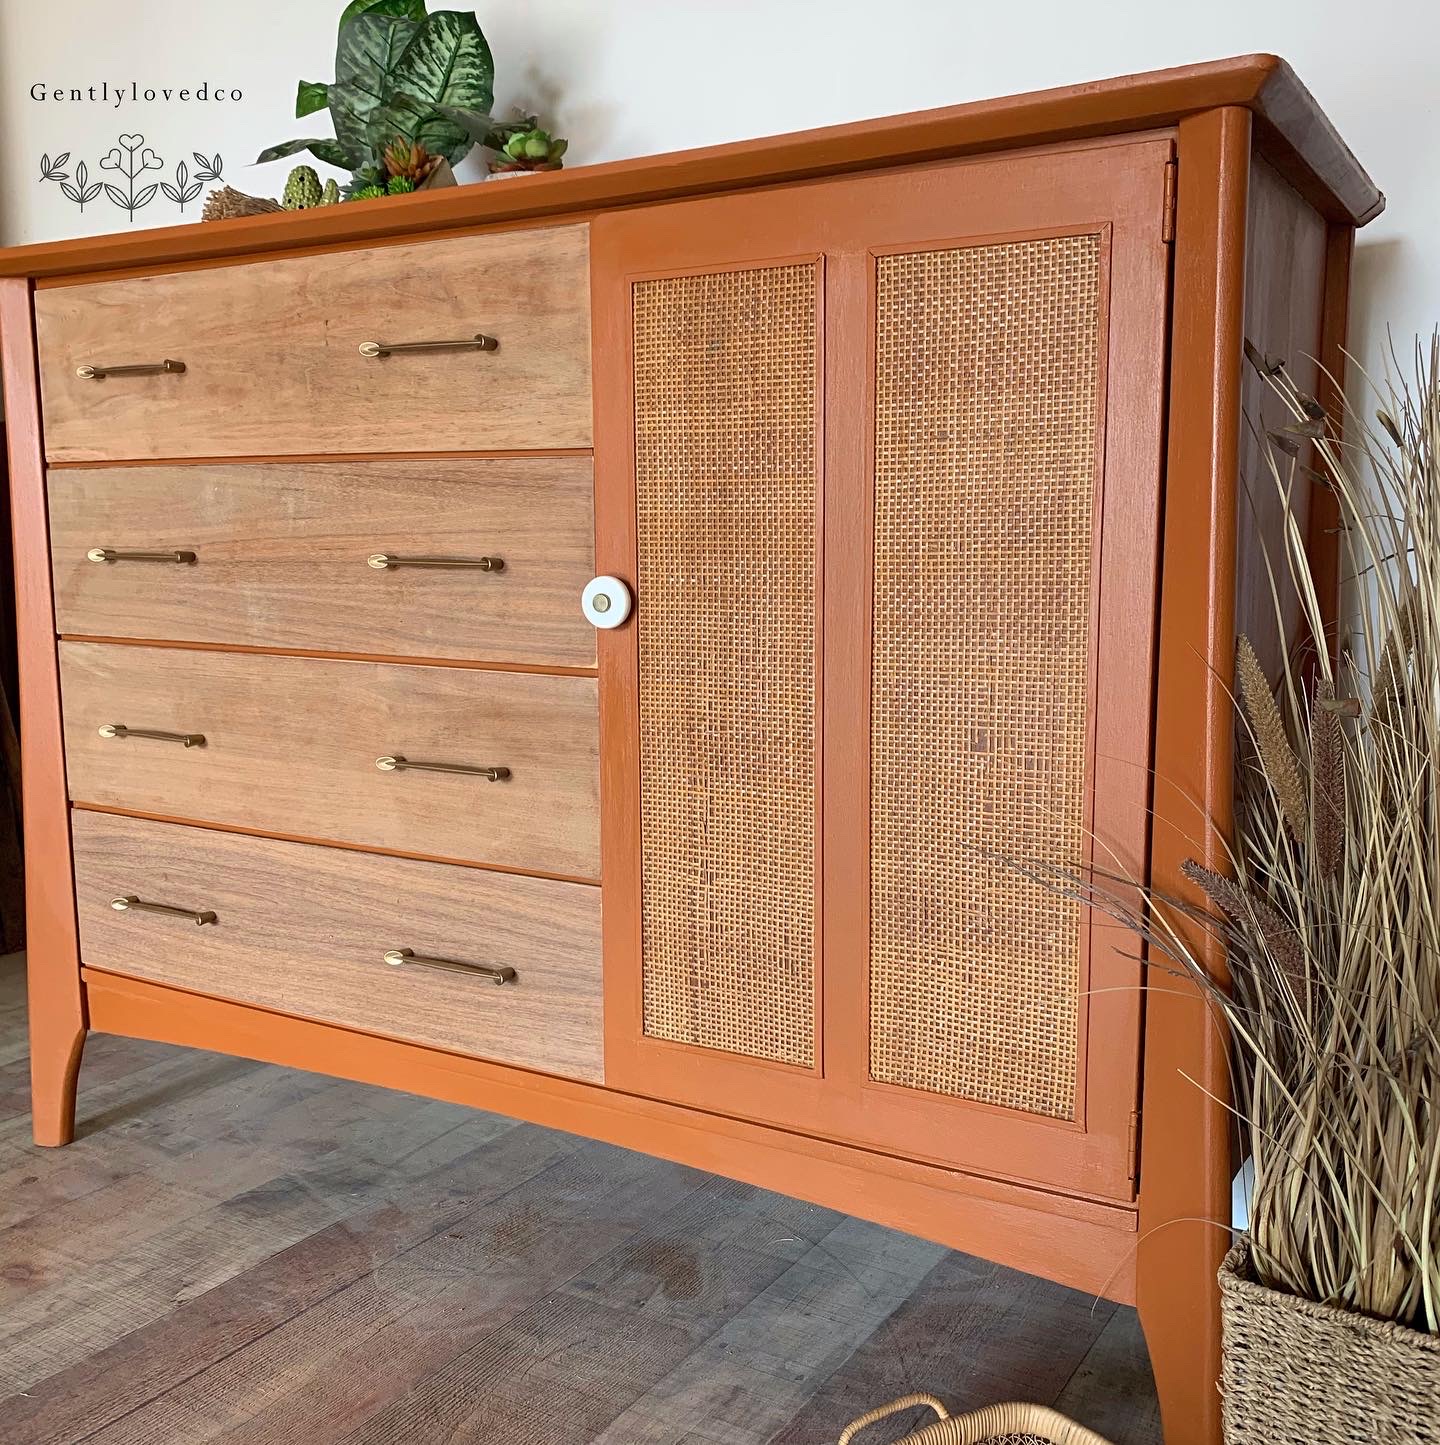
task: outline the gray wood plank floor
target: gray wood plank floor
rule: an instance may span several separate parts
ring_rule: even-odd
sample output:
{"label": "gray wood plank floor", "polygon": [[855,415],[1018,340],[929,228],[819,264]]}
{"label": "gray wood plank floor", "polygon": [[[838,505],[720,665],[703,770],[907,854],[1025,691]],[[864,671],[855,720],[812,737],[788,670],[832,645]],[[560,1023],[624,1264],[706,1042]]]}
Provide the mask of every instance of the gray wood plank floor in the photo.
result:
{"label": "gray wood plank floor", "polygon": [[1051,1403],[1122,1445],[1148,1445],[1161,1439],[1145,1348],[1133,1312],[843,1215],[630,1152],[433,1101],[208,1054],[98,1036],[88,1042],[81,1079],[79,1138],[65,1150],[36,1150],[29,1141],[22,971],[17,960],[0,961],[0,1439],[8,1445],[184,1445],[205,1441],[314,1445],[465,1442],[469,1445],[760,1445],[822,1445],[865,1408],[916,1388],[934,1392],[958,1409],[1016,1397]]}

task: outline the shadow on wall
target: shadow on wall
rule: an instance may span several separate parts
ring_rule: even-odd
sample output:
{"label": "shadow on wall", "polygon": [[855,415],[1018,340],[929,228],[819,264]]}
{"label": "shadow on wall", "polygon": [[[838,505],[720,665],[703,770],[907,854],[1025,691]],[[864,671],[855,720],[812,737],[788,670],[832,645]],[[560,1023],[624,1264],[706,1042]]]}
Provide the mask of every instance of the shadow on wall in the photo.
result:
{"label": "shadow on wall", "polygon": [[[601,6],[590,8],[512,6],[505,10],[482,14],[482,24],[496,63],[496,115],[508,118],[516,108],[538,115],[541,125],[571,140],[566,164],[586,164],[610,155],[612,142],[622,127],[625,99],[597,88],[594,78],[605,69],[606,53],[615,45],[614,26],[607,23]],[[652,150],[668,148],[658,139]]]}
{"label": "shadow on wall", "polygon": [[[1348,349],[1352,357],[1359,357],[1378,383],[1382,383],[1392,337],[1401,366],[1406,367],[1415,338],[1403,332],[1386,333],[1394,318],[1386,314],[1378,303],[1383,295],[1394,296],[1398,277],[1408,268],[1410,244],[1402,238],[1367,239],[1364,231],[1357,234],[1351,273],[1351,293],[1348,326]],[[1371,419],[1375,403],[1362,390],[1363,383],[1352,360],[1347,377],[1347,394],[1351,404],[1363,415]]]}
{"label": "shadow on wall", "polygon": [[614,130],[617,117],[617,105],[596,100],[577,106],[568,96],[567,82],[543,64],[532,60],[524,68],[515,87],[516,94],[524,97],[522,105],[527,112],[538,115],[542,126],[554,125],[557,133],[576,136],[583,145],[586,159],[589,153],[603,153],[608,137]]}

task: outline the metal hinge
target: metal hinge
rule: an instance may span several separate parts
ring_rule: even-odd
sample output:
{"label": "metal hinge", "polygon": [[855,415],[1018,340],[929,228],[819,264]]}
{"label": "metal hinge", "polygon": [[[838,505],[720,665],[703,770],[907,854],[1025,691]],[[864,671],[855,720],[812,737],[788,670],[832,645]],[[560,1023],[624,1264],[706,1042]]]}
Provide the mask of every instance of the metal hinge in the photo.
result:
{"label": "metal hinge", "polygon": [[1161,237],[1162,242],[1168,244],[1174,242],[1176,227],[1176,204],[1178,160],[1171,158],[1164,168]]}
{"label": "metal hinge", "polygon": [[1138,1178],[1139,1127],[1140,1113],[1137,1109],[1130,1113],[1127,1146],[1127,1179],[1133,1185]]}

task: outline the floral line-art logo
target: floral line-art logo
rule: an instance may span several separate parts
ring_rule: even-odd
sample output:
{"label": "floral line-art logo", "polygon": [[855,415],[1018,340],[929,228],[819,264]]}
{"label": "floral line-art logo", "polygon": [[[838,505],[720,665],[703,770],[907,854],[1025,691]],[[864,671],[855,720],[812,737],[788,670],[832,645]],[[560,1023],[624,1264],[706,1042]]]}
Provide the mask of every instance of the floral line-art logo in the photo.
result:
{"label": "floral line-art logo", "polygon": [[193,151],[194,171],[183,160],[176,165],[173,181],[159,180],[144,183],[144,178],[150,171],[163,171],[165,162],[152,148],[145,145],[143,134],[120,134],[117,144],[99,161],[99,170],[113,172],[116,180],[92,180],[86,162],[79,161],[72,178],[67,168],[71,154],[67,151],[53,158],[47,153],[41,157],[40,180],[59,183],[63,195],[82,209],[103,194],[133,222],[136,213],[161,194],[177,205],[183,215],[186,206],[198,198],[207,183],[223,180],[221,155],[217,152],[212,158]]}

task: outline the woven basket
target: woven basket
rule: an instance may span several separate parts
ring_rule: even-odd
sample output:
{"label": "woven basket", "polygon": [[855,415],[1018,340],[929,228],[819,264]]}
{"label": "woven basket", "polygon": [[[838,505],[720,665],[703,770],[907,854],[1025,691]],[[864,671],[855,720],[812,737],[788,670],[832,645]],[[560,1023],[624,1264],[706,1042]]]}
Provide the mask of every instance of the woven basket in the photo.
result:
{"label": "woven basket", "polygon": [[901,1439],[893,1445],[1109,1445],[1101,1436],[1047,1407],[1022,1403],[994,1404],[961,1416],[951,1417],[942,1402],[930,1394],[914,1393],[880,1406],[853,1420],[841,1433],[838,1445],[849,1445],[862,1430],[882,1419],[920,1405],[930,1408],[938,1419]]}
{"label": "woven basket", "polygon": [[1437,1445],[1440,1440],[1440,1338],[1272,1290],[1253,1280],[1247,1239],[1242,1238],[1227,1255],[1219,1272],[1223,1328],[1222,1379],[1224,1432],[1227,1445]]}

